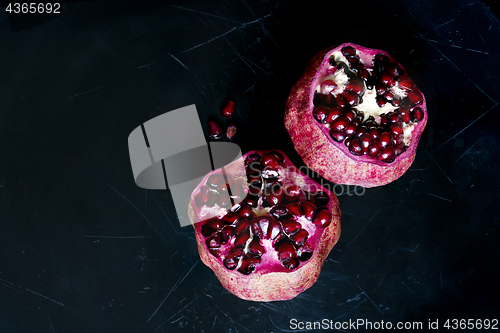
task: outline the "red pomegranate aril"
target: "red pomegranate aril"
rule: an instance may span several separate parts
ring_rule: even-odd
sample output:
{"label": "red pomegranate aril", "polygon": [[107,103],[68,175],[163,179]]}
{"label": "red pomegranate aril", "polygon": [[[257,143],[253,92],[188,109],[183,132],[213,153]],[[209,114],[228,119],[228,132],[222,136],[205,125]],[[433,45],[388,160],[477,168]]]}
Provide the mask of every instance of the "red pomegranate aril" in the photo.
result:
{"label": "red pomegranate aril", "polygon": [[256,268],[256,267],[260,262],[260,258],[255,256],[250,255],[246,254],[248,255],[244,256],[241,262],[241,266],[238,269],[239,272],[243,274],[248,275],[252,273]]}
{"label": "red pomegranate aril", "polygon": [[233,205],[232,204],[230,197],[227,195],[221,195],[218,200],[217,204],[219,207],[228,209],[229,208]]}
{"label": "red pomegranate aril", "polygon": [[211,249],[217,249],[221,247],[222,243],[222,236],[220,233],[216,233],[216,234],[209,237],[206,240],[207,247]]}
{"label": "red pomegranate aril", "polygon": [[380,136],[379,141],[382,147],[383,148],[391,144],[391,134],[387,132],[382,132]]}
{"label": "red pomegranate aril", "polygon": [[316,120],[321,123],[326,123],[326,119],[329,109],[324,106],[321,105],[314,108],[313,115]]}
{"label": "red pomegranate aril", "polygon": [[401,118],[399,114],[400,113],[395,112],[391,112],[387,114],[387,117],[389,121],[389,123],[396,124],[400,124],[401,122]]}
{"label": "red pomegranate aril", "polygon": [[269,213],[275,218],[279,220],[288,217],[288,211],[286,207],[278,205],[277,205],[272,208],[271,209]]}
{"label": "red pomegranate aril", "polygon": [[261,163],[262,163],[264,167],[274,168],[278,168],[280,164],[279,160],[278,159],[275,155],[271,153],[267,153],[262,156]]}
{"label": "red pomegranate aril", "polygon": [[221,233],[222,243],[225,244],[234,236],[234,233],[235,227],[230,225],[225,225],[220,232]]}
{"label": "red pomegranate aril", "polygon": [[371,127],[373,128],[369,128],[369,132],[367,132],[371,134],[374,141],[378,140],[380,137],[381,132],[379,128],[375,128]]}
{"label": "red pomegranate aril", "polygon": [[345,136],[347,136],[347,137],[352,135],[355,134],[358,128],[355,123],[349,123],[345,130]]}
{"label": "red pomegranate aril", "polygon": [[393,63],[389,65],[387,69],[387,73],[391,75],[392,77],[396,79],[401,75],[402,71],[401,67],[398,65]]}
{"label": "red pomegranate aril", "polygon": [[348,120],[349,122],[354,121],[357,117],[356,113],[352,110],[348,110],[346,111],[345,111],[344,115]]}
{"label": "red pomegranate aril", "polygon": [[239,221],[238,221],[235,226],[235,231],[234,229],[235,234],[239,234],[245,231],[249,230],[249,229],[251,225],[251,221],[247,219],[243,219]]}
{"label": "red pomegranate aril", "polygon": [[211,219],[206,222],[205,223],[202,228],[202,234],[206,237],[208,237],[216,233],[222,226],[222,222],[215,218]]}
{"label": "red pomegranate aril", "polygon": [[341,49],[342,54],[346,57],[351,57],[356,56],[356,51],[354,47],[350,46],[346,46]]}
{"label": "red pomegranate aril", "polygon": [[277,237],[281,234],[282,230],[282,226],[280,222],[276,220],[272,219],[270,219],[267,233],[267,239],[276,240]]}
{"label": "red pomegranate aril", "polygon": [[386,91],[383,96],[384,96],[384,98],[388,101],[392,101],[394,98],[395,97],[394,93],[393,93],[390,91]]}
{"label": "red pomegranate aril", "polygon": [[388,145],[382,149],[378,157],[378,160],[389,163],[393,161],[395,156],[394,148],[392,145]]}
{"label": "red pomegranate aril", "polygon": [[208,122],[208,132],[210,137],[215,139],[219,139],[222,135],[223,134],[223,130],[222,126],[218,121],[214,119],[210,119]]}
{"label": "red pomegranate aril", "polygon": [[394,152],[395,156],[398,156],[399,155],[404,151],[405,147],[404,143],[402,142],[394,146]]}
{"label": "red pomegranate aril", "polygon": [[250,234],[249,230],[246,230],[236,235],[234,242],[234,246],[237,247],[244,247],[250,237]]}
{"label": "red pomegranate aril", "polygon": [[224,265],[227,269],[232,270],[236,268],[238,264],[239,260],[239,259],[243,254],[243,249],[239,248],[234,248],[225,256],[224,261]]}
{"label": "red pomegranate aril", "polygon": [[334,107],[329,110],[325,119],[325,122],[328,123],[332,122],[334,120],[343,115],[343,111],[341,108],[337,107]]}
{"label": "red pomegranate aril", "polygon": [[263,202],[265,206],[272,206],[277,205],[283,200],[284,196],[284,192],[280,186],[276,184],[277,185],[267,187],[264,191],[263,198]]}
{"label": "red pomegranate aril", "polygon": [[236,104],[231,100],[227,100],[222,109],[221,110],[221,115],[224,117],[231,117],[234,115]]}
{"label": "red pomegranate aril", "polygon": [[352,139],[349,145],[349,151],[353,154],[358,156],[363,155],[363,150],[361,144],[361,140],[360,142],[359,138],[356,138]]}
{"label": "red pomegranate aril", "polygon": [[347,102],[344,97],[343,95],[339,94],[340,95],[335,96],[336,103],[339,107],[343,108],[347,106]]}
{"label": "red pomegranate aril", "polygon": [[407,97],[414,105],[418,105],[422,103],[422,96],[420,92],[414,90],[409,92],[408,91]]}
{"label": "red pomegranate aril", "polygon": [[393,77],[389,74],[383,74],[381,78],[381,83],[385,85],[390,87],[394,86],[396,82]]}
{"label": "red pomegranate aril", "polygon": [[286,208],[289,214],[295,217],[304,215],[303,214],[303,207],[301,203],[295,202],[291,202],[293,203],[289,203]]}
{"label": "red pomegranate aril", "polygon": [[369,148],[366,154],[371,157],[373,158],[377,156],[380,152],[382,148],[382,146],[379,141],[374,141]]}
{"label": "red pomegranate aril", "polygon": [[346,117],[348,116],[342,116],[332,121],[330,129],[332,130],[340,132],[344,131],[348,125],[350,120]]}
{"label": "red pomegranate aril", "polygon": [[278,248],[278,257],[280,261],[285,261],[283,260],[291,259],[296,257],[296,254],[295,249],[292,244],[288,242],[283,242]]}
{"label": "red pomegranate aril", "polygon": [[252,153],[251,155],[247,156],[247,158],[245,160],[245,165],[249,166],[251,164],[255,162],[259,162],[260,164],[261,159],[261,155],[257,153]]}
{"label": "red pomegranate aril", "polygon": [[402,103],[402,101],[398,98],[397,97],[393,99],[389,102],[394,106],[397,107],[401,105]]}
{"label": "red pomegranate aril", "polygon": [[417,106],[411,110],[411,112],[410,116],[412,121],[417,122],[421,121],[423,119],[424,113],[421,107]]}
{"label": "red pomegranate aril", "polygon": [[328,196],[323,192],[318,192],[314,194],[314,198],[315,204],[317,207],[327,206],[330,200]]}
{"label": "red pomegranate aril", "polygon": [[404,132],[402,128],[399,124],[394,124],[394,123],[390,126],[389,131],[392,135],[400,135],[404,134]]}
{"label": "red pomegranate aril", "polygon": [[330,129],[330,135],[334,140],[338,142],[342,142],[346,137],[346,133],[344,131],[340,131],[332,129]]}
{"label": "red pomegranate aril", "polygon": [[299,231],[290,236],[290,239],[294,245],[298,247],[303,246],[306,242],[308,238],[308,232],[304,229],[300,229]]}
{"label": "red pomegranate aril", "polygon": [[313,219],[316,208],[316,206],[312,203],[308,201],[307,201],[303,203],[303,207],[304,215],[306,218],[306,219],[311,220]]}
{"label": "red pomegranate aril", "polygon": [[366,153],[369,149],[373,141],[373,138],[371,134],[367,133],[365,133],[359,138],[362,150]]}
{"label": "red pomegranate aril", "polygon": [[236,122],[232,121],[231,120],[228,124],[228,126],[226,132],[226,137],[229,139],[231,139],[236,135],[237,131],[237,126]]}
{"label": "red pomegranate aril", "polygon": [[326,209],[321,209],[316,215],[313,220],[313,223],[317,226],[323,228],[327,227],[331,222],[331,213]]}
{"label": "red pomegranate aril", "polygon": [[404,90],[409,91],[413,89],[414,87],[414,82],[408,77],[403,77],[405,78],[400,78],[399,83],[399,87]]}
{"label": "red pomegranate aril", "polygon": [[254,255],[259,256],[260,256],[265,253],[265,251],[264,247],[261,246],[258,241],[252,240],[249,245],[248,248],[248,252]]}
{"label": "red pomegranate aril", "polygon": [[289,219],[281,222],[282,226],[283,226],[283,230],[286,234],[290,235],[296,232],[301,229],[301,224],[298,222],[294,220]]}
{"label": "red pomegranate aril", "polygon": [[379,107],[382,107],[386,105],[387,103],[387,99],[386,101],[385,97],[381,96],[377,96],[376,98],[376,102]]}
{"label": "red pomegranate aril", "polygon": [[400,116],[402,121],[406,123],[409,123],[410,121],[410,113],[408,109],[402,107],[398,109],[398,112]]}
{"label": "red pomegranate aril", "polygon": [[222,174],[212,174],[208,179],[206,184],[212,188],[214,189],[218,189],[219,186],[224,184],[225,182],[224,178]]}
{"label": "red pomegranate aril", "polygon": [[360,94],[364,91],[364,85],[363,81],[359,80],[350,80],[346,87],[346,89],[359,95]]}
{"label": "red pomegranate aril", "polygon": [[345,91],[343,94],[347,104],[351,106],[354,106],[359,104],[360,100],[360,98],[358,94],[354,92],[350,91]]}
{"label": "red pomegranate aril", "polygon": [[292,186],[287,186],[285,189],[285,198],[289,201],[294,201],[298,199],[300,195],[301,191],[300,187],[297,185],[290,185]]}
{"label": "red pomegranate aril", "polygon": [[208,207],[213,207],[217,202],[219,198],[218,192],[210,190],[208,196],[208,198],[205,204]]}
{"label": "red pomegranate aril", "polygon": [[[252,218],[254,214],[251,208],[252,207],[250,207],[246,205],[239,205],[239,207],[233,211],[236,212],[240,218],[244,218],[248,219]],[[234,205],[233,208],[235,207]]]}
{"label": "red pomegranate aril", "polygon": [[298,262],[297,258],[290,258],[292,259],[287,259],[282,262],[282,265],[289,270],[292,270],[296,268],[300,265],[299,260]]}
{"label": "red pomegranate aril", "polygon": [[252,231],[252,235],[255,237],[256,236],[260,238],[264,237],[265,231],[264,233],[264,229],[267,233],[268,224],[269,226],[269,219],[264,217],[257,217],[259,218],[255,218],[250,221],[250,230]]}
{"label": "red pomegranate aril", "polygon": [[393,134],[391,138],[391,144],[394,146],[398,145],[402,143],[403,143],[404,136],[401,134]]}
{"label": "red pomegranate aril", "polygon": [[306,244],[301,247],[297,248],[296,252],[298,260],[303,261],[303,262],[308,260],[311,258],[314,251],[314,249],[308,244]]}
{"label": "red pomegranate aril", "polygon": [[386,114],[381,114],[380,117],[380,125],[381,127],[385,127],[389,125],[390,123],[388,118]]}

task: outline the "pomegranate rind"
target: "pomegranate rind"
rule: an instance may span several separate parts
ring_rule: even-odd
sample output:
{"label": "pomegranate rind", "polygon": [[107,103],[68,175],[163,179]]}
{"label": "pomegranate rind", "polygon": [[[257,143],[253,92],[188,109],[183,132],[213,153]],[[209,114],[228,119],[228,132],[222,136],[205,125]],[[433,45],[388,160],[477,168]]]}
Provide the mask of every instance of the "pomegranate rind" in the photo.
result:
{"label": "pomegranate rind", "polygon": [[388,54],[382,50],[366,48],[352,43],[347,43],[323,50],[313,56],[302,76],[292,88],[287,99],[284,120],[286,128],[297,152],[308,167],[326,179],[334,183],[367,187],[374,187],[388,184],[402,176],[410,167],[414,161],[418,143],[427,121],[427,114],[426,101],[422,92],[416,86],[412,89],[421,93],[423,101],[419,106],[424,110],[424,118],[414,125],[411,142],[404,152],[397,156],[393,162],[387,163],[363,156],[356,156],[350,153],[347,147],[342,143],[337,143],[324,133],[312,115],[314,92],[314,86],[319,81],[320,69],[327,65],[331,54],[336,51],[340,50],[345,46],[352,46],[363,54],[373,56],[379,53],[385,54],[392,61],[398,63]]}
{"label": "pomegranate rind", "polygon": [[[223,264],[221,258],[213,256],[210,252],[201,231],[203,223],[195,223],[202,219],[203,212],[195,206],[195,195],[211,174],[216,173],[221,169],[217,169],[206,175],[199,185],[193,192],[188,209],[188,214],[193,225],[199,254],[202,261],[205,265],[212,269],[224,288],[236,296],[245,300],[266,302],[292,299],[302,292],[314,285],[318,278],[325,259],[339,239],[341,230],[340,219],[341,215],[338,200],[332,192],[309,179],[308,182],[314,183],[317,190],[325,192],[331,199],[327,206],[332,214],[331,222],[326,228],[319,228],[314,238],[314,254],[308,261],[302,262],[298,268],[290,271],[283,267],[278,272],[271,272],[267,270],[258,270],[248,275],[242,274],[236,270],[228,270]],[[298,177],[309,178],[298,170],[284,154],[280,152],[285,158],[284,164],[290,170],[297,173]],[[237,165],[237,160],[224,168],[227,174],[231,174],[232,166]],[[248,156],[256,151],[251,151],[241,157],[240,163]],[[266,151],[257,151],[263,155]]]}

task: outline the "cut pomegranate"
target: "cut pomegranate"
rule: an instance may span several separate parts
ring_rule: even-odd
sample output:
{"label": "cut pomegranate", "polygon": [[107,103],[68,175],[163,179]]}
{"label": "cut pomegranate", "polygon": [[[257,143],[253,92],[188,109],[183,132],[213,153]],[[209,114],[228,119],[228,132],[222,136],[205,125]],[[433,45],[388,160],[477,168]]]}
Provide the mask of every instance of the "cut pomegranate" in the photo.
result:
{"label": "cut pomegranate", "polygon": [[[324,261],[340,236],[340,213],[338,201],[334,194],[300,172],[282,152],[275,150],[249,152],[234,162],[205,176],[192,194],[188,212],[194,226],[200,257],[205,264],[212,269],[224,287],[232,293],[243,299],[258,301],[289,300],[314,284],[318,277]],[[234,203],[230,208],[219,205],[220,198],[228,195]],[[239,186],[243,188],[243,197],[234,195],[232,189]]]}
{"label": "cut pomegranate", "polygon": [[335,183],[373,187],[387,184],[400,177],[411,165],[415,157],[416,148],[427,121],[426,101],[423,95],[408,75],[404,68],[393,59],[384,51],[366,48],[349,42],[320,52],[314,56],[302,77],[293,87],[288,98],[285,113],[285,124],[295,148],[307,166],[325,178]]}

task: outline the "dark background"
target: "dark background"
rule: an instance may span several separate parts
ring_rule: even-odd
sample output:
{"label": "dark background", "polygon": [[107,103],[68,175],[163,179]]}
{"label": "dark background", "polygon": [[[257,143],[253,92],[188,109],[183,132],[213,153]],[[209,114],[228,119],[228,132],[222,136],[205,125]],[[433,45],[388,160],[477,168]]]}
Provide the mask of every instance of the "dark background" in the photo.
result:
{"label": "dark background", "polygon": [[[289,332],[291,318],[303,321],[366,319],[375,322],[419,321],[457,319],[500,319],[499,284],[499,132],[498,127],[500,24],[495,11],[496,1],[370,1],[288,2],[238,0],[234,1],[134,1],[64,3],[61,15],[7,14],[2,7],[0,15],[0,332]],[[280,148],[300,167],[301,163],[282,124],[285,101],[292,84],[299,78],[310,57],[320,49],[347,41],[385,50],[406,67],[427,98],[429,117],[413,166],[405,175],[387,186],[369,189],[360,197],[347,190],[339,197],[342,213],[342,237],[326,261],[317,283],[292,301],[264,303],[244,301],[227,292],[199,259],[192,227],[180,228],[169,192],[145,190],[135,185],[130,165],[127,142],[128,134],[143,122],[168,111],[195,103],[204,125],[209,115],[217,115],[226,97],[236,100],[239,132],[234,141],[246,150]]]}

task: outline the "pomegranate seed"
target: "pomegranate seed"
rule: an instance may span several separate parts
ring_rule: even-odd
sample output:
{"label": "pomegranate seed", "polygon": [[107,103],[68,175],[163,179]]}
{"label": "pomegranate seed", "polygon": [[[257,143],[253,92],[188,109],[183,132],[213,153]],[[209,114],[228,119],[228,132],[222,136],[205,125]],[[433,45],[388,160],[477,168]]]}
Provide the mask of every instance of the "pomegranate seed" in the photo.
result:
{"label": "pomegranate seed", "polygon": [[395,147],[403,142],[404,136],[402,134],[398,134],[396,135],[392,135],[391,144]]}
{"label": "pomegranate seed", "polygon": [[301,191],[300,187],[296,185],[290,185],[292,186],[287,186],[285,189],[285,198],[289,201],[294,201],[298,199],[300,195]]}
{"label": "pomegranate seed", "polygon": [[387,69],[387,73],[391,75],[393,78],[397,79],[402,73],[402,68],[397,64],[393,63],[389,65]]}
{"label": "pomegranate seed", "polygon": [[299,231],[294,234],[290,236],[290,239],[295,246],[303,246],[307,240],[309,235],[307,231],[303,229],[300,229]]}
{"label": "pomegranate seed", "polygon": [[273,185],[275,186],[270,186],[265,189],[263,195],[263,202],[265,206],[272,206],[277,205],[283,200],[284,196],[284,192],[281,186],[277,184]]}
{"label": "pomegranate seed", "polygon": [[344,116],[348,118],[349,121],[354,121],[352,120],[356,119],[356,113],[352,110],[347,110],[344,114]]}
{"label": "pomegranate seed", "polygon": [[390,92],[392,91],[388,91],[386,92],[385,92],[383,96],[384,96],[384,98],[388,101],[392,101],[394,98],[394,93]]}
{"label": "pomegranate seed", "polygon": [[369,149],[367,153],[368,156],[373,158],[377,156],[379,156],[378,155],[382,148],[382,146],[379,141],[374,141],[376,142],[373,142]]}
{"label": "pomegranate seed", "polygon": [[397,107],[401,105],[402,103],[402,101],[400,99],[396,98],[392,99],[390,102],[393,106]]}
{"label": "pomegranate seed", "polygon": [[413,81],[408,77],[403,77],[405,78],[400,78],[399,83],[399,87],[404,90],[409,91],[413,89],[414,87],[415,86]]}
{"label": "pomegranate seed", "polygon": [[290,270],[291,270],[299,266],[300,263],[299,262],[296,257],[291,259],[287,259],[282,262],[282,265],[286,268]]}
{"label": "pomegranate seed", "polygon": [[371,134],[374,141],[378,140],[380,137],[381,132],[379,128],[372,127],[370,128],[369,129],[369,133]]}
{"label": "pomegranate seed", "polygon": [[291,243],[287,242],[283,242],[278,248],[278,257],[280,261],[283,261],[287,259],[291,259],[296,257],[296,253],[294,248]]}
{"label": "pomegranate seed", "polygon": [[345,116],[341,116],[333,121],[331,124],[331,130],[334,130],[339,132],[343,132],[348,125],[349,123],[349,119]]}
{"label": "pomegranate seed", "polygon": [[376,101],[378,106],[381,107],[385,106],[385,105],[387,102],[387,100],[382,96],[377,96]]}
{"label": "pomegranate seed", "polygon": [[260,256],[265,253],[265,249],[259,244],[259,242],[252,240],[249,245],[248,248],[248,252],[254,255],[259,256]]}
{"label": "pomegranate seed", "polygon": [[363,81],[359,80],[350,80],[346,87],[347,90],[359,95],[360,94],[362,93],[364,89],[364,85]]}
{"label": "pomegranate seed", "polygon": [[305,245],[301,247],[296,250],[298,260],[303,261],[303,262],[309,260],[312,256],[313,252],[313,248],[308,244],[305,244]]}
{"label": "pomegranate seed", "polygon": [[375,88],[376,90],[377,95],[382,95],[386,92],[386,88],[381,84],[377,84]]}
{"label": "pomegranate seed", "polygon": [[356,55],[356,51],[354,47],[350,46],[344,46],[341,50],[342,54],[346,57],[352,57]]}
{"label": "pomegranate seed", "polygon": [[386,127],[390,123],[388,119],[386,114],[380,114],[380,126],[382,127]]}
{"label": "pomegranate seed", "polygon": [[288,219],[281,222],[283,227],[283,231],[289,235],[293,234],[298,231],[301,227],[301,224],[298,222],[297,221]]}
{"label": "pomegranate seed", "polygon": [[225,117],[232,117],[234,114],[236,105],[233,101],[229,100],[227,100],[225,104],[221,110],[221,115]]}
{"label": "pomegranate seed", "polygon": [[326,123],[326,119],[328,111],[328,110],[329,109],[324,106],[318,106],[314,108],[313,115],[316,120],[321,123]]}
{"label": "pomegranate seed", "polygon": [[381,78],[381,83],[386,86],[391,87],[395,85],[396,83],[395,79],[390,75],[386,73],[387,74],[383,74]]}
{"label": "pomegranate seed", "polygon": [[337,105],[342,108],[343,108],[347,106],[347,103],[343,95],[340,94],[335,97]]}
{"label": "pomegranate seed", "polygon": [[213,174],[208,177],[206,184],[214,189],[218,189],[218,187],[226,183],[222,174]]}
{"label": "pomegranate seed", "polygon": [[267,153],[262,156],[262,160],[261,161],[264,166],[264,167],[268,167],[274,169],[278,168],[280,164],[279,160],[278,159],[274,154],[270,153]]}
{"label": "pomegranate seed", "polygon": [[404,133],[402,127],[400,125],[396,124],[392,124],[389,129],[389,132],[393,135],[399,135]]}
{"label": "pomegranate seed", "polygon": [[243,249],[239,248],[232,248],[229,253],[225,256],[224,260],[224,264],[226,268],[232,270],[236,268],[238,264],[239,260],[243,253]]}
{"label": "pomegranate seed", "polygon": [[359,138],[362,134],[369,133],[369,129],[365,126],[360,126],[357,131],[356,133]]}
{"label": "pomegranate seed", "polygon": [[[234,242],[234,246],[237,247],[243,247],[247,244],[246,243],[250,237],[250,233],[249,230],[246,230],[236,235]],[[236,230],[235,231],[236,233]]]}
{"label": "pomegranate seed", "polygon": [[330,135],[334,140],[338,142],[342,142],[346,137],[346,134],[344,132],[340,131],[338,131],[331,129],[329,133],[330,133]]}
{"label": "pomegranate seed", "polygon": [[283,206],[277,205],[278,206],[274,206],[269,212],[273,217],[279,220],[284,218],[288,217],[288,212],[287,208]]}
{"label": "pomegranate seed", "polygon": [[325,123],[330,123],[334,120],[343,115],[343,112],[341,108],[339,107],[333,107],[335,108],[331,108],[328,112],[325,119]]}
{"label": "pomegranate seed", "polygon": [[274,219],[270,219],[267,233],[266,237],[267,239],[276,240],[281,233],[282,231],[282,227],[279,221],[278,221]]}
{"label": "pomegranate seed", "polygon": [[321,88],[320,86],[321,91],[323,91],[329,94],[331,94],[329,93],[335,89],[337,85],[336,85],[335,81],[329,79],[327,80],[326,80],[321,83]]}
{"label": "pomegranate seed", "polygon": [[360,136],[362,137],[359,138],[361,145],[362,150],[366,153],[369,149],[373,141],[373,138],[371,134],[367,133],[364,134]]}
{"label": "pomegranate seed", "polygon": [[423,100],[422,97],[421,93],[417,91],[414,90],[409,92],[408,91],[407,98],[415,105],[421,104]]}
{"label": "pomegranate seed", "polygon": [[297,202],[293,202],[289,204],[286,206],[288,213],[294,217],[303,215],[303,209],[302,204],[301,204]]}
{"label": "pomegranate seed", "polygon": [[208,237],[216,233],[222,226],[223,225],[222,222],[217,219],[214,218],[209,220],[202,226],[201,233],[206,237]]}
{"label": "pomegranate seed", "polygon": [[284,161],[284,158],[282,154],[279,152],[275,150],[271,151],[271,152],[276,158],[281,165]]}
{"label": "pomegranate seed", "polygon": [[403,142],[399,143],[400,144],[394,146],[395,148],[394,147],[395,152],[395,156],[398,156],[399,155],[404,151],[405,147],[404,143]]}
{"label": "pomegranate seed", "polygon": [[224,244],[226,244],[230,239],[230,238],[234,236],[234,231],[235,227],[228,225],[221,230],[222,242]]}
{"label": "pomegranate seed", "polygon": [[378,160],[389,163],[393,161],[394,161],[395,156],[394,151],[394,147],[391,145],[384,147],[381,151],[378,157]]}
{"label": "pomegranate seed", "polygon": [[222,237],[220,233],[216,233],[215,235],[211,236],[206,239],[206,244],[208,248],[213,249],[219,249],[222,243]]}
{"label": "pomegranate seed", "polygon": [[227,209],[231,207],[231,200],[229,196],[229,195],[225,194],[227,195],[220,195],[219,200],[218,199],[217,205],[222,208],[226,208]]}
{"label": "pomegranate seed", "polygon": [[395,124],[400,124],[401,122],[401,118],[399,114],[400,113],[394,112],[389,112],[387,115],[387,117],[390,123]]}
{"label": "pomegranate seed", "polygon": [[402,121],[406,123],[409,123],[410,121],[410,113],[408,109],[402,107],[398,109],[398,112],[400,116]]}
{"label": "pomegranate seed", "polygon": [[388,146],[391,142],[391,134],[387,132],[382,132],[380,136],[379,141],[382,147],[383,148]]}
{"label": "pomegranate seed", "polygon": [[310,202],[308,201],[307,201],[303,203],[303,207],[304,215],[308,220],[312,220],[315,212],[316,206]]}
{"label": "pomegranate seed", "polygon": [[365,81],[367,81],[369,79],[370,75],[367,69],[363,68],[359,70],[359,74],[358,76]]}
{"label": "pomegranate seed", "polygon": [[249,229],[251,225],[251,221],[247,219],[243,219],[243,220],[238,221],[235,226],[235,231],[234,229],[235,234],[239,234],[245,231],[249,230]]}
{"label": "pomegranate seed", "polygon": [[418,106],[411,110],[411,120],[415,122],[421,121],[423,119],[424,115],[423,109],[422,108]]}
{"label": "pomegranate seed", "polygon": [[240,268],[237,270],[243,274],[248,275],[252,273],[256,268],[256,267],[260,262],[260,258],[255,256],[247,255],[242,259]]}
{"label": "pomegranate seed", "polygon": [[331,218],[332,218],[331,214],[327,209],[323,209],[317,213],[313,220],[313,222],[316,226],[321,227],[323,228],[328,226],[331,222]]}
{"label": "pomegranate seed", "polygon": [[386,55],[382,53],[377,53],[379,54],[375,55],[373,60],[375,64],[376,63],[381,64],[381,63],[384,64],[388,63],[390,60]]}
{"label": "pomegranate seed", "polygon": [[240,218],[244,218],[248,219],[252,218],[254,214],[251,208],[252,207],[250,207],[246,205],[240,205],[240,208],[234,211],[239,215]]}
{"label": "pomegranate seed", "polygon": [[358,156],[363,155],[363,150],[359,138],[355,138],[353,139],[352,139],[349,145],[349,151],[353,154]]}
{"label": "pomegranate seed", "polygon": [[222,125],[217,121],[213,119],[212,119],[208,121],[208,129],[209,135],[211,138],[218,139],[222,136],[223,132]]}
{"label": "pomegranate seed", "polygon": [[353,106],[358,105],[360,101],[360,97],[357,93],[349,91],[344,91],[343,94],[347,104],[351,106]]}
{"label": "pomegranate seed", "polygon": [[354,138],[354,136],[349,136],[351,137],[346,138],[344,142],[345,145],[348,149],[351,142]]}
{"label": "pomegranate seed", "polygon": [[345,135],[348,136],[350,136],[356,133],[356,132],[358,128],[355,123],[352,123],[352,122],[346,127],[345,131]]}
{"label": "pomegranate seed", "polygon": [[319,207],[324,206],[328,204],[330,199],[329,198],[325,193],[321,192],[316,192],[318,193],[314,194],[314,200],[317,207]]}
{"label": "pomegranate seed", "polygon": [[237,131],[237,127],[235,122],[234,121],[230,121],[228,124],[228,126],[226,132],[226,137],[229,139],[231,139],[236,135]]}
{"label": "pomegranate seed", "polygon": [[219,196],[217,192],[210,190],[208,196],[208,198],[205,204],[206,204],[207,207],[213,207],[218,200],[219,198]]}

